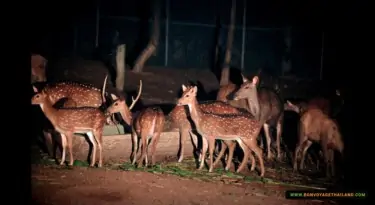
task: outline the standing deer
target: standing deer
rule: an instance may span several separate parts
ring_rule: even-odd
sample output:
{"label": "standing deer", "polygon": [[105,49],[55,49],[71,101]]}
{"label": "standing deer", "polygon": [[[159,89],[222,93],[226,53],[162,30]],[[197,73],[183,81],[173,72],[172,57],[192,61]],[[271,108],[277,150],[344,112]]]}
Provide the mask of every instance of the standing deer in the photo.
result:
{"label": "standing deer", "polygon": [[[166,125],[164,130],[170,130],[176,128],[180,131],[180,154],[178,162],[182,162],[184,155],[184,143],[189,134],[192,138],[195,145],[199,144],[198,143],[197,137],[192,131],[192,127],[187,115],[183,106],[176,105],[174,109],[168,114],[166,121]],[[253,118],[253,117],[250,113],[242,111],[226,103],[218,101],[213,102],[205,102],[198,105],[202,110],[207,113],[222,114],[243,114]],[[236,145],[234,141],[228,140],[224,140],[221,144],[221,150],[218,155],[214,163],[214,167],[218,163],[224,154],[227,148],[229,149],[227,161],[225,169],[229,171],[232,162],[234,150]],[[255,160],[252,154],[250,156],[253,163]],[[205,139],[202,146],[207,147]],[[200,161],[202,157],[202,153],[200,153],[199,159]]]}
{"label": "standing deer", "polygon": [[334,150],[339,151],[341,155],[343,155],[344,145],[341,134],[335,121],[331,119],[328,115],[324,114],[320,109],[313,108],[305,111],[302,115],[300,120],[299,131],[299,139],[296,147],[294,159],[293,170],[296,171],[297,169],[297,157],[303,146],[305,145],[302,151],[302,156],[300,164],[300,169],[303,169],[304,165],[305,156],[308,149],[312,144],[314,142],[320,143],[323,151],[323,155],[325,159],[326,165],[326,176],[335,175],[334,162]]}
{"label": "standing deer", "polygon": [[41,91],[33,96],[31,101],[33,105],[39,105],[46,116],[52,124],[55,130],[61,134],[62,144],[62,156],[61,160],[60,165],[63,165],[65,161],[66,150],[66,146],[68,146],[69,152],[69,159],[70,157],[69,165],[72,166],[74,161],[73,159],[72,146],[72,139],[75,133],[87,134],[88,137],[93,146],[93,151],[90,166],[93,167],[96,161],[96,150],[98,145],[99,151],[99,160],[98,167],[102,167],[102,133],[106,118],[103,112],[98,108],[89,107],[73,108],[67,108],[57,109],[53,107],[51,100],[51,96],[49,96],[47,92]]}
{"label": "standing deer", "polygon": [[38,54],[32,54],[31,57],[31,83],[39,82],[43,82],[47,81],[46,74],[46,70],[47,60],[42,56]]}
{"label": "standing deer", "polygon": [[[221,115],[212,114],[203,112],[198,103],[196,97],[197,91],[197,87],[187,87],[182,85],[183,94],[177,101],[177,105],[187,105],[189,109],[189,113],[198,133],[207,140],[210,158],[210,165],[209,172],[213,172],[213,155],[215,144],[215,139],[228,140],[233,140],[237,141],[244,153],[244,157],[240,165],[237,170],[237,173],[241,171],[247,163],[249,156],[249,149],[255,152],[259,160],[261,171],[260,170],[262,178],[265,172],[262,154],[262,150],[258,146],[256,140],[262,126],[263,125],[256,120],[244,115],[233,114]],[[205,160],[205,156],[207,149],[203,148],[202,151],[202,160],[199,169],[203,168]]]}
{"label": "standing deer", "polygon": [[140,86],[136,99],[132,98],[132,104],[128,107],[124,98],[119,98],[112,94],[112,99],[116,100],[106,111],[111,114],[115,113],[119,113],[127,125],[132,126],[132,133],[131,133],[133,144],[133,150],[131,156],[132,160],[132,164],[135,164],[137,158],[138,146],[138,141],[140,137],[141,143],[142,148],[141,155],[137,164],[141,166],[144,160],[147,167],[148,163],[148,148],[149,144],[148,142],[151,138],[151,155],[152,157],[151,162],[153,166],[155,163],[155,155],[156,147],[158,143],[161,133],[163,130],[165,121],[165,117],[160,107],[151,107],[143,109],[133,121],[133,115],[131,112],[131,110],[140,97],[142,90],[142,81],[140,81]]}
{"label": "standing deer", "polygon": [[267,159],[271,159],[271,151],[270,146],[271,144],[270,127],[276,127],[277,135],[276,133],[277,156],[278,161],[281,159],[280,146],[280,139],[282,131],[283,111],[283,104],[281,100],[277,94],[273,90],[262,87],[258,89],[257,87],[259,80],[258,76],[253,77],[252,81],[250,81],[242,75],[243,79],[243,83],[239,89],[234,95],[234,100],[246,100],[248,105],[247,106],[248,111],[252,113],[258,121],[264,122],[263,127],[265,134],[267,146]]}

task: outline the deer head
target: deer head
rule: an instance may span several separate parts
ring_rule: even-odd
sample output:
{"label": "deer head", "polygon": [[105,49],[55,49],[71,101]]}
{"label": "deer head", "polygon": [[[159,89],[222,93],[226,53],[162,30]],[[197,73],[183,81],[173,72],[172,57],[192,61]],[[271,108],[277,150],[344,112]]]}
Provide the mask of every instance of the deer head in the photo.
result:
{"label": "deer head", "polygon": [[39,55],[32,55],[31,58],[31,79],[32,83],[35,82],[45,82],[46,80],[46,73],[45,75],[47,61],[43,56]]}
{"label": "deer head", "polygon": [[257,94],[257,86],[259,82],[259,78],[258,76],[254,76],[252,80],[253,81],[250,81],[245,77],[242,74],[243,82],[243,83],[240,88],[234,95],[234,100],[247,99],[247,98],[252,99],[254,99],[258,97]]}
{"label": "deer head", "polygon": [[177,104],[177,105],[181,106],[183,105],[187,105],[191,103],[195,98],[197,94],[197,86],[188,86],[182,85],[182,90],[183,92],[181,98],[178,99]]}
{"label": "deer head", "polygon": [[128,107],[124,98],[118,98],[116,95],[112,94],[111,95],[112,99],[116,101],[109,107],[108,106],[107,112],[111,114],[119,112],[125,123],[131,126],[132,119],[132,115],[131,110],[139,99],[142,91],[142,82],[140,79],[140,85],[138,93],[136,98],[134,99],[132,96],[132,104]]}
{"label": "deer head", "polygon": [[31,102],[32,105],[36,105],[43,104],[47,98],[48,97],[46,93],[42,91],[43,92],[37,93],[32,97]]}

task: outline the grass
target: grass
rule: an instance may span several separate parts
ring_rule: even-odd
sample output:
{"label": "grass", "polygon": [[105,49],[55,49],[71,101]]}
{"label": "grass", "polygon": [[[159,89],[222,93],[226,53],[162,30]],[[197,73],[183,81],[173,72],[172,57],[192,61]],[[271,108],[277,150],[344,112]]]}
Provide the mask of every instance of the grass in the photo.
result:
{"label": "grass", "polygon": [[[208,173],[207,168],[201,170],[197,170],[195,160],[192,158],[186,158],[182,163],[172,162],[162,162],[154,166],[144,167],[136,167],[130,163],[116,164],[110,164],[105,166],[105,168],[110,169],[126,171],[138,171],[147,172],[155,174],[168,174],[177,176],[189,179],[193,179],[202,181],[221,182],[227,184],[235,184],[258,183],[287,186],[302,188],[309,188],[322,189],[318,187],[305,186],[298,184],[279,181],[269,178],[260,178],[255,171],[250,176],[237,173],[229,171],[226,171],[222,168],[216,168],[212,173]],[[55,160],[51,160],[48,156],[43,155],[40,159],[34,162],[38,164],[47,165],[56,165]],[[85,161],[75,160],[72,166],[81,167],[89,167],[89,163]],[[73,167],[66,166],[60,168],[67,169],[72,169]]]}

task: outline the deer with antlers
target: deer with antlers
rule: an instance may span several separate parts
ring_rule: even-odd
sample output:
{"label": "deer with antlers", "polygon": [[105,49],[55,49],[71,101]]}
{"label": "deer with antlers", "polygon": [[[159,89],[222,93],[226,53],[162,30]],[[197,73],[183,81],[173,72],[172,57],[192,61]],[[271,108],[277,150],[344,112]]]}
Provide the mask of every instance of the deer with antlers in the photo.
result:
{"label": "deer with antlers", "polygon": [[72,166],[74,161],[73,159],[72,144],[73,137],[75,133],[87,134],[88,137],[93,146],[93,151],[90,166],[94,166],[96,159],[97,146],[99,150],[99,158],[98,167],[101,167],[103,162],[102,149],[102,134],[106,118],[104,113],[98,108],[91,107],[71,108],[65,108],[57,109],[53,107],[52,98],[48,93],[43,90],[33,96],[31,101],[33,105],[40,105],[43,112],[52,124],[55,130],[61,134],[62,142],[62,156],[61,160],[60,165],[63,165],[65,161],[66,147],[68,147],[69,151],[69,159],[70,157],[69,165]]}
{"label": "deer with antlers", "polygon": [[138,145],[138,140],[141,139],[141,147],[142,145],[141,155],[138,161],[138,166],[142,165],[143,161],[145,161],[145,166],[149,165],[148,164],[148,148],[149,144],[148,142],[151,138],[151,157],[152,155],[151,164],[154,165],[155,163],[155,155],[156,147],[158,143],[161,133],[164,127],[165,117],[163,112],[160,107],[149,107],[142,110],[134,120],[133,118],[133,114],[131,111],[134,106],[139,99],[142,91],[142,81],[140,81],[140,85],[138,93],[135,99],[132,96],[132,104],[128,107],[124,98],[119,98],[112,94],[112,99],[116,101],[107,109],[108,114],[119,113],[127,125],[131,126],[132,130],[131,136],[132,136],[133,145],[131,157],[132,159],[132,164],[136,164],[135,163],[137,159]]}
{"label": "deer with antlers", "polygon": [[250,81],[242,75],[243,79],[243,83],[239,89],[234,95],[234,100],[238,100],[247,101],[247,110],[254,115],[257,120],[264,122],[263,127],[265,134],[267,146],[267,159],[271,159],[271,152],[270,147],[271,143],[270,128],[272,126],[276,127],[276,137],[277,155],[277,159],[280,160],[281,159],[280,146],[280,140],[282,132],[283,111],[283,105],[281,100],[279,96],[272,89],[268,89],[264,87],[258,89],[257,86],[259,82],[258,76],[254,76],[252,80]]}
{"label": "deer with antlers", "polygon": [[[187,87],[182,85],[183,94],[177,101],[177,105],[188,105],[190,115],[198,133],[207,140],[210,158],[210,165],[209,172],[213,172],[213,155],[215,144],[215,139],[228,140],[233,140],[237,141],[244,153],[244,157],[240,165],[237,170],[238,173],[245,167],[250,154],[249,150],[254,151],[259,160],[261,172],[261,176],[263,177],[265,172],[262,154],[262,150],[257,145],[256,139],[262,126],[263,125],[256,120],[244,115],[232,114],[223,115],[206,113],[200,108],[196,97],[197,91],[197,87]],[[199,169],[203,168],[205,159],[206,149],[202,149],[202,160]]]}

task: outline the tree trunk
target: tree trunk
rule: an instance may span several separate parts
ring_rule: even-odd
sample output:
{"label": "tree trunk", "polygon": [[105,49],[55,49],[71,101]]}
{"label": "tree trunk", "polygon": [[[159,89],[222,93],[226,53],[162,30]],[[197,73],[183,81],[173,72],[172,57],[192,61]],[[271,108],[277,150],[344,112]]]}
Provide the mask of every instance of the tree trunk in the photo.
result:
{"label": "tree trunk", "polygon": [[136,60],[132,71],[138,73],[143,71],[144,65],[146,62],[156,50],[158,44],[160,32],[160,25],[159,27],[160,21],[160,0],[154,0],[154,15],[153,28],[153,32],[150,40],[148,44],[137,59]]}
{"label": "tree trunk", "polygon": [[228,35],[226,49],[225,53],[224,64],[222,68],[221,78],[220,83],[221,86],[229,83],[229,79],[231,55],[233,41],[234,35],[236,11],[236,0],[232,0],[231,14],[230,19],[230,25],[228,31]]}
{"label": "tree trunk", "polygon": [[126,45],[124,44],[122,44],[117,46],[116,55],[116,79],[115,83],[116,85],[116,89],[120,91],[123,91],[124,87],[125,75],[125,65]]}

